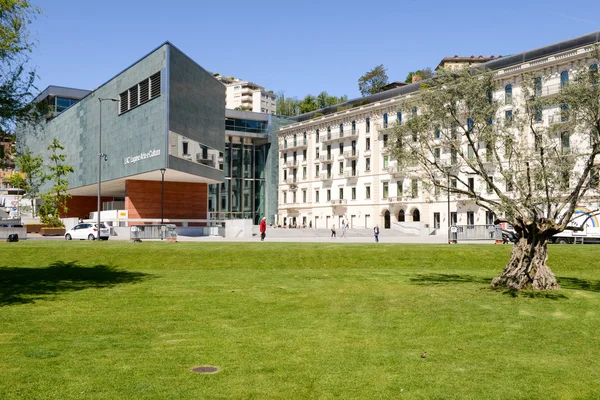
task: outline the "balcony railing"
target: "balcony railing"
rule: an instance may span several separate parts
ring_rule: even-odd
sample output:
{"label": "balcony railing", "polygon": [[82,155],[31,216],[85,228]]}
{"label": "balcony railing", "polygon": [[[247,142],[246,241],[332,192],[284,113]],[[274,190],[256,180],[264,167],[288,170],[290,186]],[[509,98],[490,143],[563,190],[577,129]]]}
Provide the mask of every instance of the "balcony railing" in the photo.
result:
{"label": "balcony railing", "polygon": [[330,200],[330,204],[334,206],[339,205],[343,205],[347,204],[347,200],[345,199],[338,199],[336,200]]}
{"label": "balcony railing", "polygon": [[371,155],[371,150],[369,149],[370,150],[365,150],[363,154],[366,157],[370,157]]}
{"label": "balcony railing", "polygon": [[328,155],[321,155],[319,159],[321,163],[329,163],[333,162],[333,158],[331,154],[326,154]]}
{"label": "balcony railing", "polygon": [[350,130],[346,132],[342,132],[328,133],[320,137],[320,141],[321,143],[325,143],[334,142],[340,140],[352,139],[358,137],[359,133],[359,132],[358,128],[354,130]]}
{"label": "balcony railing", "polygon": [[359,176],[359,172],[357,171],[345,171],[344,173],[344,177],[348,179],[357,178]]}
{"label": "balcony railing", "polygon": [[332,180],[333,178],[333,174],[331,173],[323,173],[320,175],[320,179],[325,181]]}
{"label": "balcony railing", "polygon": [[306,148],[308,144],[308,140],[306,139],[299,139],[295,142],[284,142],[282,146],[282,150],[287,150],[299,148]]}
{"label": "balcony railing", "polygon": [[352,150],[350,151],[345,151],[343,154],[345,159],[354,159],[358,158],[359,154],[359,151],[357,150]]}
{"label": "balcony railing", "polygon": [[289,184],[294,184],[298,182],[297,177],[289,177],[286,179],[286,183]]}
{"label": "balcony railing", "polygon": [[388,173],[392,175],[402,175],[402,170],[397,166],[389,166],[387,169]]}
{"label": "balcony railing", "polygon": [[388,147],[386,146],[385,146],[381,148],[381,154],[385,155],[390,153],[388,152],[390,152]]}
{"label": "balcony railing", "polygon": [[289,168],[297,168],[298,164],[297,160],[291,160],[286,162],[286,166]]}

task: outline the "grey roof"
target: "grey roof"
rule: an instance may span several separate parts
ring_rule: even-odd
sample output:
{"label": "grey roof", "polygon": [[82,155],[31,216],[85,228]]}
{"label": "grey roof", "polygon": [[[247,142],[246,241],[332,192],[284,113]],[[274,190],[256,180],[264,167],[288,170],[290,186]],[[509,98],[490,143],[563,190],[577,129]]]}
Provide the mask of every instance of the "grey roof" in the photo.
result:
{"label": "grey roof", "polygon": [[[479,67],[484,67],[492,70],[496,70],[521,63],[577,48],[587,45],[600,42],[600,30],[596,32],[542,47],[517,54],[503,57],[480,64]],[[374,103],[401,95],[416,92],[419,90],[421,84],[427,81],[421,81],[401,87],[392,89],[382,92],[360,98],[352,99],[346,102],[293,117],[290,117],[295,121],[300,122],[312,119],[317,112],[325,115],[337,112],[339,107],[350,107],[357,103],[365,101],[369,103]]]}
{"label": "grey roof", "polygon": [[37,102],[49,96],[56,96],[70,98],[79,100],[88,95],[92,91],[81,89],[71,88],[59,86],[56,86],[50,85],[35,98],[34,102]]}

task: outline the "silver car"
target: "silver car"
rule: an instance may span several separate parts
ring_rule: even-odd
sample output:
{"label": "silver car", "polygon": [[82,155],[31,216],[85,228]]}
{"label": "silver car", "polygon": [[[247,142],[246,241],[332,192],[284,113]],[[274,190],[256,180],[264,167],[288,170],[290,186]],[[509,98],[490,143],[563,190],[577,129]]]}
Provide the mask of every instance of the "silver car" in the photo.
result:
{"label": "silver car", "polygon": [[81,223],[68,230],[65,234],[65,239],[68,240],[76,239],[85,240],[95,240],[99,238],[102,240],[108,240],[110,233],[109,228],[106,227],[104,223],[100,223],[100,228],[98,233],[98,223]]}

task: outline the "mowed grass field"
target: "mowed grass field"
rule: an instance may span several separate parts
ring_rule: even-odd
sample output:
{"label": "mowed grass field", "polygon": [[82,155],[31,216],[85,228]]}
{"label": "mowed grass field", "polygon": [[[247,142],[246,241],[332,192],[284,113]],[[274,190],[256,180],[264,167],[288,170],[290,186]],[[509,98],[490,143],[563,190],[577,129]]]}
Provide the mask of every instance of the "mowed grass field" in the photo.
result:
{"label": "mowed grass field", "polygon": [[[600,246],[551,245],[549,262],[564,290],[557,293],[513,293],[488,289],[489,281],[500,272],[509,257],[509,245],[432,245],[249,243],[143,243],[38,241],[0,244],[0,399],[589,399],[600,399]],[[220,372],[201,376],[191,371],[198,366],[217,366]]]}

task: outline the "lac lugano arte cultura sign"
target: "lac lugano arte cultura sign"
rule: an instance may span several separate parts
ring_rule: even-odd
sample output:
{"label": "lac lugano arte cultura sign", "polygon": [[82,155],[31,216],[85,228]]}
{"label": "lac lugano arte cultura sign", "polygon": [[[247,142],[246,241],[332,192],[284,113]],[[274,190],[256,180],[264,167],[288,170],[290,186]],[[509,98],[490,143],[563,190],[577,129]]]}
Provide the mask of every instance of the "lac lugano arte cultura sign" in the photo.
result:
{"label": "lac lugano arte cultura sign", "polygon": [[130,164],[134,164],[140,161],[148,159],[155,157],[160,156],[161,152],[160,149],[154,149],[147,152],[143,152],[138,155],[130,156],[124,158],[124,163],[125,165]]}

